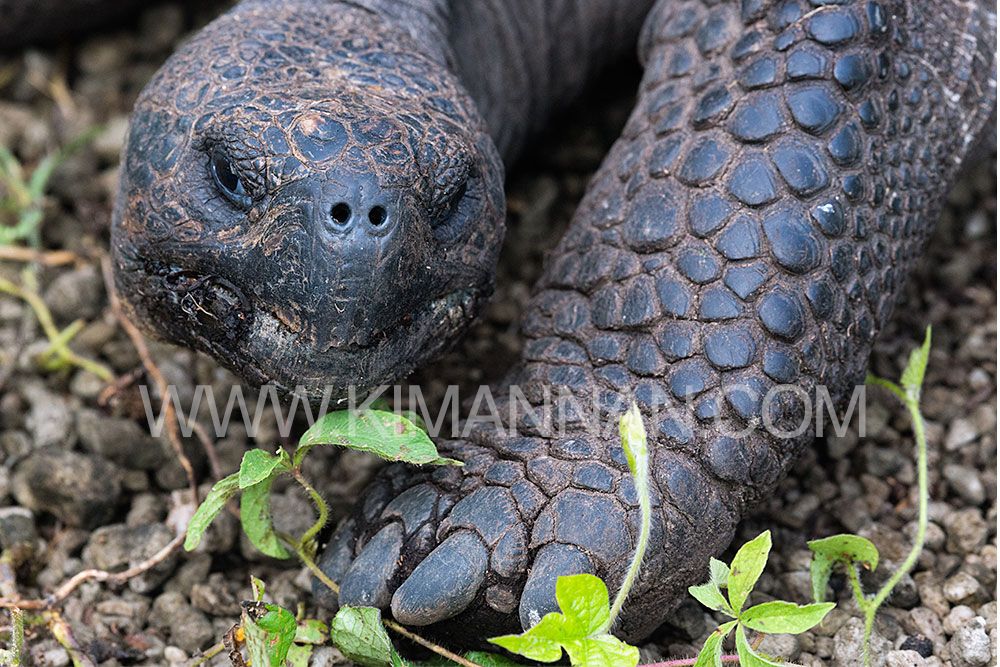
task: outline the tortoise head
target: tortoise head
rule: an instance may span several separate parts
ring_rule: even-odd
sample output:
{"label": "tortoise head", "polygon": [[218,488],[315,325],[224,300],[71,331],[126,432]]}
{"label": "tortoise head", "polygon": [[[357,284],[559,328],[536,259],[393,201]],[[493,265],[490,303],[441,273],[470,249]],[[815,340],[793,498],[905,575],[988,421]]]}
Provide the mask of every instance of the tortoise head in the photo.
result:
{"label": "tortoise head", "polygon": [[330,385],[338,397],[352,384],[362,389],[394,381],[437,353],[464,330],[492,289],[503,226],[502,164],[475,106],[445,66],[405,32],[362,10],[342,8],[335,17],[320,3],[246,3],[209,26],[170,59],[142,93],[133,114],[124,155],[112,235],[117,287],[139,320],[166,339],[207,352],[251,382],[272,383],[287,391],[301,385],[314,396]]}

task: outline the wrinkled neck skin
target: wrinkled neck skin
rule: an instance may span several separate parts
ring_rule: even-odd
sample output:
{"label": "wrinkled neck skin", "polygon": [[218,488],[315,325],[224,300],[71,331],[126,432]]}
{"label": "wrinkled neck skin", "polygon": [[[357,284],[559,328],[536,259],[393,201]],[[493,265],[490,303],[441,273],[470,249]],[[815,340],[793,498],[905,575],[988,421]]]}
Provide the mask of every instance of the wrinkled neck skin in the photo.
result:
{"label": "wrinkled neck skin", "polygon": [[638,32],[653,2],[649,0],[348,0],[344,3],[366,9],[405,29],[419,43],[455,73],[477,105],[504,160],[509,163],[519,155],[528,139],[542,130],[550,116],[574,100],[603,67],[634,50]]}

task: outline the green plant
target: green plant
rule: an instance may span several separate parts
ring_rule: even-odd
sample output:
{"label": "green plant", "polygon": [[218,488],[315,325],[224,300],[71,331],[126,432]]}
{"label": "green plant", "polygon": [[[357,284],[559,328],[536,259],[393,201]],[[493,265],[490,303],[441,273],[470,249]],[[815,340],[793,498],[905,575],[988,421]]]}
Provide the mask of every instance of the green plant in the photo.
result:
{"label": "green plant", "polygon": [[903,563],[871,598],[865,594],[861,584],[858,566],[874,570],[878,565],[879,554],[874,544],[864,538],[852,535],[838,535],[810,542],[809,547],[814,553],[811,568],[813,595],[818,602],[825,599],[827,583],[834,566],[844,567],[851,583],[853,595],[864,616],[864,665],[871,665],[870,640],[877,612],[899,582],[916,564],[924,545],[928,520],[927,443],[920,406],[921,391],[928,363],[932,336],[931,328],[927,327],[923,344],[912,351],[898,383],[869,374],[865,382],[869,385],[883,387],[899,399],[907,409],[913,426],[917,457],[918,509],[917,530],[913,545]]}
{"label": "green plant", "polygon": [[6,193],[0,200],[0,212],[5,212],[13,222],[0,225],[0,245],[9,245],[17,241],[28,240],[36,247],[39,228],[43,218],[43,206],[49,181],[55,170],[69,157],[91,141],[101,129],[95,126],[86,131],[63,147],[45,156],[28,174],[16,156],[6,147],[0,146],[0,182]]}
{"label": "green plant", "polygon": [[[302,435],[296,449],[291,455],[282,448],[273,454],[261,449],[248,450],[244,455],[239,471],[220,480],[215,484],[190,521],[184,545],[187,551],[196,548],[208,527],[229,500],[241,493],[240,514],[242,527],[255,547],[267,555],[282,559],[291,557],[288,547],[300,555],[315,556],[315,538],[328,521],[329,513],[325,500],[301,474],[301,465],[309,451],[320,445],[335,445],[372,453],[384,459],[420,465],[461,465],[461,462],[439,456],[435,446],[425,432],[404,416],[381,410],[370,410],[365,412],[341,411],[326,414]],[[270,491],[275,480],[284,475],[290,475],[309,495],[317,510],[317,520],[301,537],[294,538],[277,534],[273,526],[270,509]]]}
{"label": "green plant", "polygon": [[694,663],[695,667],[722,666],[722,645],[724,640],[734,629],[737,654],[741,665],[748,667],[780,664],[759,653],[747,638],[747,629],[762,634],[788,633],[797,634],[816,626],[835,607],[834,603],[820,602],[804,605],[779,600],[766,602],[744,609],[744,605],[766,565],[771,547],[770,531],[765,531],[752,540],[742,545],[729,565],[713,558],[710,562],[710,580],[704,584],[689,587],[690,594],[709,609],[721,612],[733,619],[722,624],[709,636]]}
{"label": "green plant", "polygon": [[[876,611],[920,555],[926,531],[927,514],[926,441],[918,403],[931,341],[929,327],[923,345],[912,353],[899,384],[869,375],[867,383],[887,388],[905,404],[913,421],[918,457],[919,514],[917,538],[905,562],[871,599],[863,593],[857,567],[876,568],[879,554],[873,543],[856,535],[837,535],[808,543],[814,554],[811,569],[814,603],[803,605],[777,600],[743,608],[766,565],[772,545],[769,530],[741,546],[729,565],[711,558],[708,582],[688,588],[691,595],[708,608],[730,617],[710,635],[696,658],[659,662],[659,667],[720,667],[724,663],[738,662],[745,667],[764,667],[781,664],[761,653],[746,634],[803,633],[821,622],[836,604],[823,601],[833,568],[845,566],[858,604],[865,614],[865,662],[870,665],[869,642]],[[332,591],[338,588],[314,563],[315,538],[329,518],[325,501],[301,474],[301,462],[313,446],[331,444],[368,451],[389,460],[423,464],[462,464],[439,456],[433,443],[412,419],[379,409],[362,413],[330,413],[303,435],[295,452],[253,450],[246,453],[239,471],[217,482],[190,522],[184,548],[195,549],[207,527],[230,499],[242,492],[240,515],[245,532],[258,549],[277,558],[289,558],[289,547]],[[640,502],[641,528],[630,567],[612,604],[604,581],[590,574],[558,577],[555,597],[561,611],[549,613],[525,633],[491,638],[491,642],[515,654],[540,662],[556,662],[566,653],[574,667],[636,667],[639,650],[611,635],[611,630],[639,572],[646,549],[651,522],[647,440],[640,413],[634,404],[621,418],[618,429]],[[502,656],[479,652],[458,656],[381,617],[380,610],[369,607],[342,607],[330,625],[330,640],[348,657],[361,665],[397,667],[410,664],[399,655],[386,631],[386,627],[433,650],[443,657],[427,666],[457,662],[466,666],[505,667],[518,664]],[[312,642],[301,640],[292,613],[258,599],[244,611],[243,632],[254,665],[297,666],[300,653],[307,659]],[[275,478],[289,474],[308,492],[317,509],[317,522],[298,539],[274,532],[268,497]],[[735,632],[736,655],[722,655],[723,641]],[[322,633],[314,633],[315,642],[326,641]]]}
{"label": "green plant", "polygon": [[610,631],[636,579],[646,550],[651,523],[647,439],[639,408],[634,404],[620,419],[619,428],[622,443],[640,503],[640,532],[630,566],[613,604],[609,605],[608,589],[602,580],[590,574],[563,576],[557,579],[555,596],[562,613],[554,612],[545,615],[537,624],[520,634],[495,637],[488,640],[513,653],[541,662],[555,662],[562,658],[563,650],[569,657],[572,665],[580,667],[635,667],[639,659],[639,649],[617,639]]}
{"label": "green plant", "polygon": [[314,619],[298,619],[289,611],[278,605],[264,602],[265,585],[259,580],[253,577],[251,581],[255,600],[244,602],[239,626],[233,630],[233,649],[237,649],[240,641],[244,643],[249,659],[247,664],[274,667],[306,667],[315,645],[325,644],[328,639],[328,631],[325,623]]}
{"label": "green plant", "polygon": [[10,649],[0,649],[0,665],[8,665],[11,667],[21,667],[24,663],[25,656],[24,651],[24,621],[22,613],[18,608],[12,608],[9,610],[11,619],[11,626]]}
{"label": "green plant", "polygon": [[37,278],[35,272],[29,267],[22,272],[22,285],[18,285],[0,276],[0,292],[19,298],[29,305],[49,342],[49,347],[36,357],[36,361],[41,369],[47,371],[57,371],[73,366],[89,372],[106,382],[111,382],[114,378],[112,371],[103,364],[78,354],[69,348],[69,343],[79,332],[85,324],[82,320],[76,320],[63,330],[59,330],[48,307],[38,292]]}
{"label": "green plant", "polygon": [[[210,525],[230,500],[240,495],[240,517],[243,530],[257,549],[270,556],[283,559],[296,555],[320,581],[339,594],[338,586],[315,564],[316,537],[329,520],[329,508],[322,496],[302,475],[301,466],[306,455],[316,446],[335,445],[372,453],[387,460],[414,464],[463,465],[460,461],[441,457],[426,432],[405,416],[381,410],[333,412],[325,415],[303,434],[292,455],[280,448],[275,454],[259,449],[245,452],[239,471],[216,482],[189,522],[184,544],[186,551],[196,548]],[[301,636],[301,623],[293,628],[291,612],[262,601],[260,594],[245,606],[237,638],[245,643],[253,665],[284,667],[289,663],[294,667],[307,661],[313,643]],[[388,638],[381,641],[387,627],[451,661],[473,667],[477,664],[426,640],[391,620],[383,619],[377,609],[365,607],[343,607],[331,627],[330,638],[345,651],[354,651],[361,657],[368,651],[369,664],[404,665]],[[270,494],[274,481],[284,475],[289,475],[306,491],[315,506],[317,517],[313,525],[298,537],[281,534],[275,530],[270,510]],[[205,654],[201,660],[206,660],[224,649],[221,643]],[[372,632],[373,619],[378,620],[378,634]]]}

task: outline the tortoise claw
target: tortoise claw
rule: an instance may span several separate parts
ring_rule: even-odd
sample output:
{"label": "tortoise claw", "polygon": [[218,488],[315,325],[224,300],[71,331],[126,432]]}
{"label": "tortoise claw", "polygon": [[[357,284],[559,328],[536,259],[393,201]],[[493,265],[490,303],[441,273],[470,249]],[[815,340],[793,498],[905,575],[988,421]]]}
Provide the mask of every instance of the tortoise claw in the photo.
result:
{"label": "tortoise claw", "polygon": [[410,625],[429,625],[456,616],[467,608],[475,599],[484,581],[490,554],[481,540],[474,532],[463,530],[454,533],[437,546],[414,570],[393,595],[391,604],[393,616],[402,623]]}
{"label": "tortoise claw", "polygon": [[347,570],[341,583],[340,600],[342,604],[354,606],[371,606],[383,609],[388,607],[392,592],[390,587],[393,579],[400,566],[400,554],[403,542],[403,529],[400,524],[392,523],[381,529],[368,543]]}
{"label": "tortoise claw", "polygon": [[588,556],[578,547],[560,543],[550,543],[539,550],[522,594],[519,610],[520,619],[523,629],[527,630],[534,625],[547,613],[560,611],[555,596],[556,581],[561,576],[576,574],[594,574],[595,570]]}

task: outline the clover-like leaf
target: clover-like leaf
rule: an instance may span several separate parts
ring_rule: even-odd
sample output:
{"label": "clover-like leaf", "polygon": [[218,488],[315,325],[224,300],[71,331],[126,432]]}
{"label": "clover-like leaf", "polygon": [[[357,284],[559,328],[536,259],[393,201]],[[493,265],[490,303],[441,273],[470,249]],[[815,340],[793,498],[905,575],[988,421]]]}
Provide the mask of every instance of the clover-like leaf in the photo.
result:
{"label": "clover-like leaf", "polygon": [[280,467],[287,471],[291,465],[287,454],[283,449],[277,456],[260,449],[253,449],[244,453],[239,472],[239,489],[245,489],[258,483],[270,477],[274,471]]}
{"label": "clover-like leaf", "polygon": [[929,355],[931,343],[931,327],[927,326],[925,333],[925,339],[921,346],[912,350],[909,355],[908,362],[901,376],[900,384],[911,401],[919,402],[920,393],[929,359]]}
{"label": "clover-like leaf", "polygon": [[783,601],[772,601],[756,605],[742,612],[740,616],[740,622],[746,627],[759,632],[770,634],[798,634],[806,631],[819,624],[836,605],[832,603],[817,603],[805,605],[800,605]]}
{"label": "clover-like leaf", "polygon": [[217,481],[190,519],[185,538],[184,549],[189,552],[197,547],[210,524],[222,510],[227,502],[239,491],[239,476],[237,472]]}
{"label": "clover-like leaf", "polygon": [[718,627],[706,640],[702,648],[697,657],[693,667],[722,667],[722,645],[725,638],[737,623],[737,621],[730,621]]}
{"label": "clover-like leaf", "polygon": [[299,465],[304,457],[314,445],[334,445],[371,453],[389,461],[404,462],[419,465],[429,464],[438,465],[463,465],[458,461],[440,456],[434,444],[425,431],[404,416],[382,410],[368,410],[361,412],[347,410],[328,413],[314,423],[301,437],[294,458],[294,465]]}
{"label": "clover-like leaf", "polygon": [[356,607],[346,606],[341,608],[331,622],[331,639],[340,652],[350,660],[364,667],[383,667],[387,665],[403,664],[382,623],[380,610],[373,607]]}
{"label": "clover-like leaf", "polygon": [[771,540],[770,531],[764,531],[754,539],[742,545],[735,555],[731,564],[728,579],[728,592],[730,604],[734,612],[738,615],[746,600],[764,569],[771,547]]}
{"label": "clover-like leaf", "polygon": [[575,667],[635,667],[639,657],[638,649],[620,641],[605,631],[610,615],[608,589],[602,580],[588,573],[559,577],[556,584],[556,600],[563,613],[553,612],[546,615],[534,626],[520,635],[507,635],[488,639],[493,643],[513,653],[541,662],[554,662],[560,659],[564,649]]}
{"label": "clover-like leaf", "polygon": [[270,491],[275,478],[267,477],[261,481],[243,490],[240,505],[240,518],[243,529],[252,544],[263,553],[274,558],[283,559],[289,558],[290,554],[281,542],[274,530],[270,505]]}
{"label": "clover-like leaf", "polygon": [[264,665],[270,667],[284,667],[287,654],[293,642],[296,630],[296,622],[292,613],[278,605],[259,603],[245,603],[242,621],[247,649],[251,665]]}
{"label": "clover-like leaf", "polygon": [[877,548],[870,540],[856,535],[841,534],[808,542],[808,546],[813,552],[813,558],[810,565],[811,582],[814,599],[818,602],[825,601],[827,585],[834,565],[840,563],[850,565],[855,563],[872,571],[878,566],[879,556]]}
{"label": "clover-like leaf", "polygon": [[773,660],[753,650],[746,638],[743,627],[738,627],[736,633],[736,646],[740,667],[787,667],[787,663],[779,662]]}

